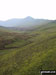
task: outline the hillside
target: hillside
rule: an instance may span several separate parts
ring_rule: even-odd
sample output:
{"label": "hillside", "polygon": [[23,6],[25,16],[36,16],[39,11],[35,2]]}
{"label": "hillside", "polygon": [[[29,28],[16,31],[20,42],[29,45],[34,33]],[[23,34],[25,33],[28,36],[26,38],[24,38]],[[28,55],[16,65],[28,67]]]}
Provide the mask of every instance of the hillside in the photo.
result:
{"label": "hillside", "polygon": [[12,29],[12,31],[8,31],[7,29],[2,27],[2,29],[0,29],[0,75],[40,75],[40,70],[56,70],[56,21],[55,21],[48,23],[37,26],[32,29],[24,31],[23,32],[19,31],[14,32]]}

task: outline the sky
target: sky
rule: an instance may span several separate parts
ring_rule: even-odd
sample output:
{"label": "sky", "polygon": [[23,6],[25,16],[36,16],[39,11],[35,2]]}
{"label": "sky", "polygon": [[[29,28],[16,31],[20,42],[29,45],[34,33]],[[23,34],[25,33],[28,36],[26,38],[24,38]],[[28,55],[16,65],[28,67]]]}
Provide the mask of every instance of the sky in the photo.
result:
{"label": "sky", "polygon": [[38,18],[41,19],[39,18],[44,19],[51,19],[49,20],[53,19],[52,20],[56,19],[56,0],[0,0],[0,20],[4,20],[4,21],[9,19],[16,18],[24,18],[28,16],[30,16],[34,18]]}

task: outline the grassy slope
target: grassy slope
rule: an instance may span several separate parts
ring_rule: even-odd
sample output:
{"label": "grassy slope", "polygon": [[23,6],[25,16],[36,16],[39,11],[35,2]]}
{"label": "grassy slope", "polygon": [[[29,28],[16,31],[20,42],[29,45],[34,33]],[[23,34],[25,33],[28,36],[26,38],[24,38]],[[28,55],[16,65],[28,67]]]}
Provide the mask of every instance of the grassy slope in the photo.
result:
{"label": "grassy slope", "polygon": [[[51,24],[44,25],[37,28],[36,26],[36,29],[29,31],[25,31],[27,32],[22,34],[15,33],[9,34],[9,35],[12,39],[13,36],[13,42],[5,44],[4,50],[0,50],[0,75],[40,75],[40,71],[41,69],[44,70],[56,70],[56,23],[49,23]],[[5,35],[7,35],[7,39],[8,38],[8,34]],[[10,37],[9,40],[11,40]],[[14,48],[15,47],[17,48]]]}

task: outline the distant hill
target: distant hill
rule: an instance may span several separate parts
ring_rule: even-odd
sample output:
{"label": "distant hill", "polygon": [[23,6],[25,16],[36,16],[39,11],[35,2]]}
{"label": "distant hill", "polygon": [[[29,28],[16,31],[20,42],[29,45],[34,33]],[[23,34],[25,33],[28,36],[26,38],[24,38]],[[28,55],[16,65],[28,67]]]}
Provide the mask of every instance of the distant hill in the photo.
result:
{"label": "distant hill", "polygon": [[47,22],[50,22],[50,20],[40,19],[35,19],[29,16],[28,17],[19,19],[10,19],[6,21],[0,21],[0,26],[13,27],[27,27],[37,25]]}

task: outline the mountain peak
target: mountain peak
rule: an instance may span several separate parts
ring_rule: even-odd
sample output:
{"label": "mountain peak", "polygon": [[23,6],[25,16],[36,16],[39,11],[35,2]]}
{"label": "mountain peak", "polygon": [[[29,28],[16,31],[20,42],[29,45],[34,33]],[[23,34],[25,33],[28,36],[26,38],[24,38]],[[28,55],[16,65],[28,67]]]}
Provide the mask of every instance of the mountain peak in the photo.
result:
{"label": "mountain peak", "polygon": [[28,16],[24,19],[35,19],[30,16]]}

